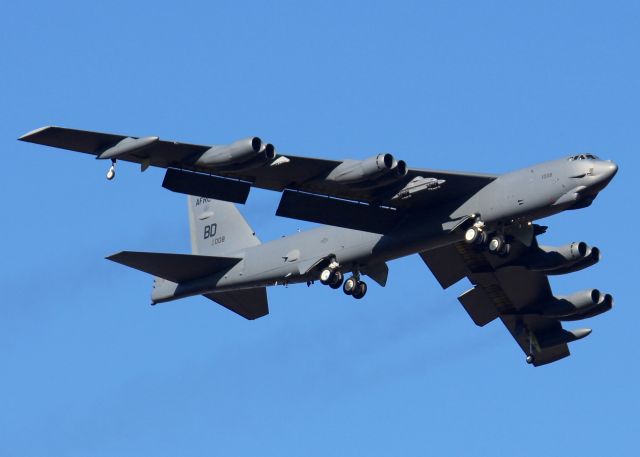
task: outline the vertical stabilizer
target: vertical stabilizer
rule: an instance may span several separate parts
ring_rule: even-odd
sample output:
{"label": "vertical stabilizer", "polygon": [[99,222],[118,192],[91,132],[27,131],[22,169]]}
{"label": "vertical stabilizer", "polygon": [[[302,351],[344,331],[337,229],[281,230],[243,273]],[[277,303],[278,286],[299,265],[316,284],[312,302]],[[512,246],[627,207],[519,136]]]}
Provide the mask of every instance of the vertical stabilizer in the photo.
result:
{"label": "vertical stabilizer", "polygon": [[192,253],[197,255],[222,256],[254,246],[259,245],[260,241],[253,230],[233,203],[194,196],[188,196],[190,232]]}

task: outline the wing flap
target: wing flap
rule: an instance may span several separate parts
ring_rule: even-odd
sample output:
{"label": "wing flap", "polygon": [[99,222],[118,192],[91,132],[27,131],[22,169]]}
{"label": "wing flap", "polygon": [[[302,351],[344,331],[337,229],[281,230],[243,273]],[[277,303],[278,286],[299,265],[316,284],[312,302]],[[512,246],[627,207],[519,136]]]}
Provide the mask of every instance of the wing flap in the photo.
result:
{"label": "wing flap", "polygon": [[459,255],[454,245],[447,245],[442,247],[420,253],[420,256],[444,290],[448,288],[470,274],[468,267]]}
{"label": "wing flap", "polygon": [[400,219],[397,211],[354,202],[325,197],[317,195],[284,190],[276,215],[291,218],[329,225],[376,233],[386,233],[396,226]]}
{"label": "wing flap", "polygon": [[244,204],[248,197],[251,186],[249,183],[215,176],[169,168],[166,173],[162,185],[165,188],[172,191],[189,195],[209,198],[236,203]]}
{"label": "wing flap", "polygon": [[107,257],[107,259],[153,275],[176,283],[180,283],[205,277],[230,268],[242,260],[238,258],[205,256],[181,254],[123,251]]}
{"label": "wing flap", "polygon": [[253,320],[266,315],[269,313],[267,292],[265,287],[257,288],[232,291],[224,291],[205,294],[203,296],[217,303],[249,320]]}
{"label": "wing flap", "polygon": [[496,307],[484,288],[477,286],[473,287],[458,297],[458,299],[477,326],[483,326],[496,319],[499,315]]}

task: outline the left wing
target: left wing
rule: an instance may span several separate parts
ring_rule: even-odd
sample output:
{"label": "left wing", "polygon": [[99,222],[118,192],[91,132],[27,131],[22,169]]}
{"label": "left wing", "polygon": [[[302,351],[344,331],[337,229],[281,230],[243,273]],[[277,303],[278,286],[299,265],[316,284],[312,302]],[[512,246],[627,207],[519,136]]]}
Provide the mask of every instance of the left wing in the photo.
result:
{"label": "left wing", "polygon": [[[540,366],[569,356],[568,343],[584,337],[590,333],[591,329],[564,330],[560,321],[576,320],[593,316],[611,309],[613,300],[609,294],[605,295],[594,289],[565,297],[554,297],[546,274],[564,273],[578,270],[596,262],[592,257],[598,255],[597,248],[582,249],[574,259],[567,260],[566,264],[557,261],[556,257],[550,260],[550,248],[540,248],[535,238],[529,247],[517,240],[511,242],[512,249],[507,257],[500,257],[462,242],[423,252],[421,256],[444,289],[466,276],[474,286],[460,296],[459,300],[477,326],[483,326],[499,317],[522,349],[528,355],[535,366]],[[546,259],[547,264],[541,263],[541,259]]]}
{"label": "left wing", "polygon": [[[352,160],[342,161],[276,154],[274,148],[255,137],[227,145],[199,145],[162,140],[157,137],[137,137],[57,127],[44,127],[23,135],[19,140],[91,154],[102,159],[121,160],[140,164],[143,170],[150,166],[169,169],[162,186],[174,191],[244,204],[251,186],[285,193],[278,209],[279,215],[349,228],[363,228],[353,226],[354,218],[349,215],[354,211],[366,211],[359,206],[373,207],[376,219],[382,221],[374,230],[385,231],[400,220],[403,212],[419,210],[468,197],[495,179],[496,175],[412,168],[406,168],[404,162],[395,160],[390,154],[381,154],[362,161]],[[332,201],[320,197],[333,197]]]}

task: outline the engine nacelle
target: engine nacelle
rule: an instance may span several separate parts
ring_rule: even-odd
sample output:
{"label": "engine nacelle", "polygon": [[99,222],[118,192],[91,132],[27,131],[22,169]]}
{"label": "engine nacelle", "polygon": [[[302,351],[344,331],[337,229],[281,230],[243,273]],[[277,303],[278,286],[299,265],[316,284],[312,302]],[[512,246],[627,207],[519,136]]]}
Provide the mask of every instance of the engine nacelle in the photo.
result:
{"label": "engine nacelle", "polygon": [[202,154],[195,163],[198,165],[215,169],[246,169],[255,167],[267,161],[274,159],[276,154],[273,145],[269,144],[264,144],[260,138],[256,137],[251,137],[234,142],[228,145],[223,145],[213,146]]}
{"label": "engine nacelle", "polygon": [[540,246],[538,250],[522,259],[527,268],[533,271],[543,272],[550,275],[566,274],[586,268],[598,262],[600,257],[600,253],[599,249],[595,247],[591,248],[584,242],[574,242],[560,247]]}
{"label": "engine nacelle", "polygon": [[384,182],[393,181],[406,175],[408,170],[405,162],[401,160],[396,160],[392,154],[386,153],[375,156],[361,161],[351,160],[345,160],[328,174],[325,180],[343,184],[349,184],[376,183],[376,185],[381,185],[380,179],[384,179]]}
{"label": "engine nacelle", "polygon": [[586,256],[576,262],[565,267],[550,271],[546,271],[548,275],[557,275],[571,273],[579,271],[594,265],[599,262],[600,258],[600,249],[596,247],[592,247],[588,249]]}
{"label": "engine nacelle", "polygon": [[585,314],[592,310],[603,302],[604,296],[596,289],[589,289],[583,291],[577,292],[568,296],[560,297],[555,297],[553,301],[541,306],[540,313],[548,317],[560,318]]}
{"label": "engine nacelle", "polygon": [[561,318],[561,320],[566,321],[573,321],[585,319],[590,318],[611,310],[613,307],[614,301],[612,295],[606,293],[601,299],[597,306],[587,310],[585,312],[571,315]]}

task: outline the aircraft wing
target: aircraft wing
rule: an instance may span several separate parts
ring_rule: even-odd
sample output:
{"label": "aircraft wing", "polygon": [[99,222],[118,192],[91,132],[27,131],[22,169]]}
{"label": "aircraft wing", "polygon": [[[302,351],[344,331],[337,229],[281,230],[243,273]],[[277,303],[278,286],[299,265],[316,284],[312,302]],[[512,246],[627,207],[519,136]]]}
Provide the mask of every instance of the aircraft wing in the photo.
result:
{"label": "aircraft wing", "polygon": [[554,299],[548,279],[544,273],[533,271],[513,259],[522,258],[530,249],[538,249],[536,240],[528,247],[518,241],[512,242],[513,249],[508,257],[503,258],[461,242],[421,253],[423,259],[443,288],[447,288],[464,277],[469,279],[474,287],[457,297],[474,322],[479,326],[483,326],[497,318],[501,319],[518,344],[527,355],[535,353],[533,365],[538,366],[553,362],[570,355],[567,342],[587,335],[590,330],[586,329],[574,339],[571,333],[563,329],[559,319],[546,316],[539,312],[540,304],[552,302]]}
{"label": "aircraft wing", "polygon": [[[143,170],[150,166],[168,169],[163,186],[177,192],[235,202],[244,204],[251,186],[284,193],[277,215],[350,228],[363,229],[353,226],[353,211],[372,216],[382,222],[374,229],[381,232],[398,222],[403,212],[422,209],[469,196],[495,179],[495,175],[411,168],[404,175],[391,180],[371,183],[344,183],[326,178],[341,165],[359,163],[352,160],[342,161],[278,154],[270,160],[243,167],[219,167],[202,164],[200,158],[212,148],[220,145],[199,145],[162,140],[157,137],[137,137],[48,126],[24,134],[19,140],[90,154],[102,158],[109,158],[141,164]],[[378,211],[384,208],[393,212]]]}

